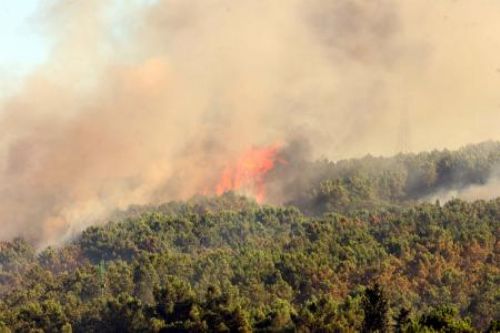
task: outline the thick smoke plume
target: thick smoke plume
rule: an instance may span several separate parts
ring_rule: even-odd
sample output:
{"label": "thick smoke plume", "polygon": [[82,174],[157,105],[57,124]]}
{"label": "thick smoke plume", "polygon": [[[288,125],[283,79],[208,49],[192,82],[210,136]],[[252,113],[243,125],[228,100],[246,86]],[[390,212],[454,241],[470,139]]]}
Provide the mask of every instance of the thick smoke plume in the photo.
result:
{"label": "thick smoke plume", "polygon": [[[39,14],[40,29],[49,36],[53,47],[49,60],[26,77],[16,93],[4,99],[0,107],[0,212],[3,240],[20,234],[42,245],[63,240],[111,210],[129,205],[186,198],[212,185],[227,162],[249,147],[287,141],[298,134],[309,141],[312,157],[324,156],[335,159],[368,153],[388,154],[404,149],[418,150],[437,147],[455,147],[468,142],[499,138],[500,104],[499,86],[500,2],[491,0],[457,1],[412,0],[408,1],[287,0],[265,1],[243,0],[170,0],[117,2],[111,0],[61,1],[44,1]],[[406,148],[397,143],[405,135]]]}

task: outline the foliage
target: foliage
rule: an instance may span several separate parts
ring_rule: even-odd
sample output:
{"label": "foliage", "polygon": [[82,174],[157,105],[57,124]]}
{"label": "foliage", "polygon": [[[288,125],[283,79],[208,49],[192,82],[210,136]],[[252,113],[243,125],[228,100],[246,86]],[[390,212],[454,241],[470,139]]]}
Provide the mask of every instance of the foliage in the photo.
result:
{"label": "foliage", "polygon": [[[337,162],[322,160],[312,162],[292,159],[289,164],[282,166],[283,170],[272,175],[289,181],[276,181],[281,185],[275,196],[285,197],[288,202],[310,215],[319,215],[332,210],[346,213],[361,209],[386,208],[397,206],[410,206],[419,201],[433,199],[451,199],[458,192],[473,186],[482,186],[494,177],[498,177],[500,172],[500,142],[486,142],[479,144],[466,146],[456,151],[443,150],[413,154],[402,154],[392,157],[374,157],[369,155],[359,159],[342,160]],[[287,174],[284,178],[283,173]]]}
{"label": "foliage", "polygon": [[366,289],[363,300],[362,305],[364,313],[364,318],[362,332],[387,332],[389,325],[388,318],[389,304],[384,291],[377,282],[374,286]]}
{"label": "foliage", "polygon": [[[131,207],[128,211],[116,213],[108,224],[89,227],[76,239],[58,248],[46,248],[37,252],[23,239],[0,243],[0,332],[355,332],[359,331],[448,332],[498,331],[500,316],[500,200],[468,202],[454,199],[442,204],[408,202],[417,187],[420,193],[429,193],[437,187],[453,185],[458,176],[480,181],[498,158],[488,144],[476,151],[465,149],[453,154],[447,152],[400,156],[391,160],[367,158],[362,162],[340,162],[326,170],[342,177],[323,178],[314,197],[296,203],[301,208],[261,206],[252,201],[231,193],[216,198],[196,197],[186,202],[171,202],[159,206]],[[392,166],[388,169],[373,167],[385,163]],[[454,170],[454,175],[446,176],[443,170]]]}

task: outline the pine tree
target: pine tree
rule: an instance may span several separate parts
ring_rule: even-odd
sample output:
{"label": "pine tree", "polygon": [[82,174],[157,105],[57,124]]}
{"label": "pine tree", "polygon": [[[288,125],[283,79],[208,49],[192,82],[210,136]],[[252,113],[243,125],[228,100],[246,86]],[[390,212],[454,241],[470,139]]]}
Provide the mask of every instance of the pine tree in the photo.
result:
{"label": "pine tree", "polygon": [[377,282],[372,288],[366,288],[362,303],[365,316],[363,323],[362,332],[387,332],[389,327],[388,316],[389,306],[387,298],[382,287]]}
{"label": "pine tree", "polygon": [[396,322],[395,329],[395,333],[403,332],[406,325],[407,326],[410,322],[410,315],[411,311],[403,306],[400,311],[398,315],[394,318]]}

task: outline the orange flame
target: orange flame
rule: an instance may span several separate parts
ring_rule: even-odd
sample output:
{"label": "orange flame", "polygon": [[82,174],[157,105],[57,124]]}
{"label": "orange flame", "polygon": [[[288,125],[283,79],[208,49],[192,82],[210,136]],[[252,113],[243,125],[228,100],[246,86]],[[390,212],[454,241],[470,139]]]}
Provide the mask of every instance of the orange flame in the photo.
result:
{"label": "orange flame", "polygon": [[234,164],[226,166],[216,186],[216,194],[220,195],[228,191],[236,191],[251,195],[255,197],[256,201],[260,203],[264,201],[266,194],[265,181],[265,177],[275,166],[277,162],[285,162],[278,159],[277,155],[282,145],[275,144],[268,147],[258,148],[252,148],[242,154]]}

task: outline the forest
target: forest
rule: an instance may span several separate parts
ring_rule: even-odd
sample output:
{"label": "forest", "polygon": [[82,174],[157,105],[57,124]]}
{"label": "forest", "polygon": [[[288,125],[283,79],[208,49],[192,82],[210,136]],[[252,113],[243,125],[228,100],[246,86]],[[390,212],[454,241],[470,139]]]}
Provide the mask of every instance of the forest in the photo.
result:
{"label": "forest", "polygon": [[[282,205],[259,204],[252,199],[230,192],[214,197],[196,196],[187,201],[132,207],[112,215],[108,222],[89,227],[77,237],[61,246],[37,249],[27,240],[17,238],[0,244],[0,332],[430,332],[500,332],[500,199],[468,200],[457,198],[471,188],[485,188],[493,181],[500,162],[500,143],[488,142],[452,151],[438,151],[415,154],[401,154],[390,158],[370,157],[340,161],[291,162],[281,172],[279,167],[269,175],[270,195],[288,193]],[[275,179],[284,173],[286,181],[276,186]]]}

